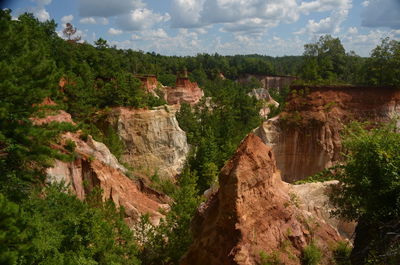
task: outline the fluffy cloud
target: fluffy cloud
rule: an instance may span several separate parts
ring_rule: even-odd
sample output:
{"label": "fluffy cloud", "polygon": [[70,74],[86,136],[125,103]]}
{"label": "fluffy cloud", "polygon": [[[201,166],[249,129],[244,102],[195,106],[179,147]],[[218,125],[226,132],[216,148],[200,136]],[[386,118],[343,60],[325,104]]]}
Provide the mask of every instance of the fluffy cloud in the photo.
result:
{"label": "fluffy cloud", "polygon": [[115,0],[111,1],[105,0],[79,0],[79,13],[81,17],[109,17],[128,13],[132,10],[145,7],[145,4],[140,0]]}
{"label": "fluffy cloud", "polygon": [[302,34],[306,33],[313,34],[335,34],[340,32],[340,26],[345,19],[346,19],[348,14],[348,10],[339,10],[341,11],[336,11],[331,14],[331,16],[322,19],[318,21],[310,20],[308,22],[305,28],[301,29],[297,34]]}
{"label": "fluffy cloud", "polygon": [[119,35],[123,33],[122,30],[117,29],[113,28],[110,28],[108,31],[109,34],[112,35]]}
{"label": "fluffy cloud", "polygon": [[299,16],[297,10],[297,5],[296,0],[198,0],[173,0],[171,9],[172,11],[172,17],[171,21],[173,27],[182,28],[200,27],[206,25],[214,24],[218,23],[229,24],[225,29],[227,31],[234,31],[237,27],[239,31],[247,25],[248,28],[255,27],[260,28],[258,21],[262,21],[266,24],[263,28],[283,22],[292,22],[297,20]]}
{"label": "fluffy cloud", "polygon": [[171,26],[179,28],[186,28],[197,27],[201,24],[200,20],[201,18],[200,14],[203,8],[205,0],[172,0],[171,9]]}
{"label": "fluffy cloud", "polygon": [[53,1],[51,0],[31,0],[36,3],[38,4],[36,5],[43,6],[48,5]]}
{"label": "fluffy cloud", "polygon": [[331,11],[336,9],[343,10],[347,10],[351,8],[352,4],[351,5],[352,0],[315,0],[317,1],[306,2],[302,2],[300,6],[300,11],[306,14],[308,14],[311,12],[322,12]]}
{"label": "fluffy cloud", "polygon": [[312,35],[315,34],[335,34],[339,33],[341,29],[340,27],[343,22],[347,19],[349,11],[352,7],[351,0],[315,0],[317,1],[305,2],[301,3],[300,7],[300,11],[305,14],[308,14],[312,12],[324,12],[331,11],[330,15],[317,21],[313,19],[309,19],[307,25],[299,31],[294,33],[299,34],[303,34],[307,33]]}
{"label": "fluffy cloud", "polygon": [[156,13],[149,9],[143,8],[139,9],[135,9],[130,11],[130,13],[122,16],[117,17],[116,21],[120,28],[124,30],[131,31],[138,31],[151,28],[154,25],[161,22],[167,22],[170,18],[169,14],[167,13],[163,15]]}
{"label": "fluffy cloud", "polygon": [[108,19],[103,17],[99,18],[90,17],[87,17],[80,19],[80,23],[85,24],[101,24],[106,25],[110,22],[109,21]]}
{"label": "fluffy cloud", "polygon": [[369,27],[388,27],[394,29],[400,29],[400,0],[370,0],[366,6],[364,7],[364,11],[362,15],[362,26]]}
{"label": "fluffy cloud", "polygon": [[64,16],[61,18],[61,22],[64,24],[72,22],[73,18],[74,18],[72,14],[70,15]]}
{"label": "fluffy cloud", "polygon": [[35,17],[37,17],[39,21],[43,22],[48,20],[50,19],[50,15],[47,11],[46,9],[39,7],[38,8],[34,8],[29,11],[33,13]]}
{"label": "fluffy cloud", "polygon": [[369,56],[371,50],[381,43],[381,39],[387,37],[393,39],[399,36],[400,30],[390,30],[392,31],[378,30],[374,29],[366,33],[360,33],[346,34],[342,36],[339,36],[347,51],[348,50],[352,50],[357,51],[358,54],[362,56]]}

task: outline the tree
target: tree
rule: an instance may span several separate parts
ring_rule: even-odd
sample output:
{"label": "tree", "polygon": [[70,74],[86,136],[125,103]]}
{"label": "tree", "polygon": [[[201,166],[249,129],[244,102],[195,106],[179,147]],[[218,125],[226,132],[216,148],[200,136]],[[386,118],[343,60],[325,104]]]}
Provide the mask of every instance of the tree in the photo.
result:
{"label": "tree", "polygon": [[386,38],[382,40],[380,45],[373,49],[371,53],[371,57],[367,61],[366,77],[368,83],[375,85],[386,85],[399,86],[400,82],[400,41],[392,40]]}
{"label": "tree", "polygon": [[345,71],[345,60],[346,56],[344,47],[343,47],[339,38],[334,38],[330,35],[325,35],[320,37],[316,43],[306,44],[304,46],[304,51],[305,63],[302,75],[304,79],[309,80],[315,80],[314,78],[318,79],[327,80],[334,80],[342,78]]}
{"label": "tree", "polygon": [[[352,255],[352,264],[365,264],[369,258],[377,258],[375,265],[379,259],[384,264],[400,264],[400,241],[398,237],[400,231],[400,135],[396,130],[396,126],[391,124],[381,128],[366,130],[361,124],[355,123],[347,128],[344,144],[346,151],[344,164],[335,174],[335,178],[339,180],[339,184],[333,187],[333,191],[330,196],[331,200],[338,209],[333,213],[349,220],[353,220],[358,222]],[[395,259],[393,263],[388,261]]]}
{"label": "tree", "polygon": [[63,29],[63,34],[67,37],[69,42],[77,42],[81,40],[81,36],[72,36],[76,34],[77,30],[71,23],[66,23],[66,26],[64,30]]}
{"label": "tree", "polygon": [[101,38],[99,38],[99,39],[94,42],[94,44],[97,46],[95,47],[101,49],[108,48],[109,48],[109,46],[106,40],[105,40]]}

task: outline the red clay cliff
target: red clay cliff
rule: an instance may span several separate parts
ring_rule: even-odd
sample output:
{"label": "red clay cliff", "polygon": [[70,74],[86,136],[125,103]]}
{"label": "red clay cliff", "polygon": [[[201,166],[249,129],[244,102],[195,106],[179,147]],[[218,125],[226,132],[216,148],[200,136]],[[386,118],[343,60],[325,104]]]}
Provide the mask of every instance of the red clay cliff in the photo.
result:
{"label": "red clay cliff", "polygon": [[264,144],[258,136],[250,134],[242,143],[231,160],[225,165],[220,174],[219,183],[220,187],[218,191],[211,196],[208,201],[201,206],[193,224],[194,241],[182,260],[180,265],[251,265],[260,263],[260,253],[264,252],[266,254],[276,253],[283,264],[300,264],[301,250],[313,241],[325,255],[323,264],[327,264],[329,256],[329,246],[341,238],[334,229],[323,221],[303,210],[298,206],[294,195],[290,195],[289,185],[283,182],[276,167],[274,156],[271,149]]}

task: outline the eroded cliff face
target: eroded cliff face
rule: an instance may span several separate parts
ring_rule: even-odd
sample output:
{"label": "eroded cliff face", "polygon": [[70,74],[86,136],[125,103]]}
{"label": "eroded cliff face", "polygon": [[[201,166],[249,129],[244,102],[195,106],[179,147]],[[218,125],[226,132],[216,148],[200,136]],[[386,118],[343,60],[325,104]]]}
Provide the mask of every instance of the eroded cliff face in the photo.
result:
{"label": "eroded cliff face", "polygon": [[306,88],[302,87],[294,87],[295,93],[291,93],[285,111],[276,117],[265,122],[254,131],[265,143],[271,146],[277,161],[277,165],[282,173],[282,177],[285,181],[292,182],[317,173],[324,169],[333,165],[339,161],[342,148],[340,134],[345,125],[352,121],[366,121],[374,123],[387,122],[400,114],[400,91],[390,87],[379,87],[331,86]]}
{"label": "eroded cliff face", "polygon": [[248,95],[254,97],[259,101],[261,101],[262,105],[262,106],[259,112],[260,116],[266,119],[268,118],[268,114],[269,114],[271,110],[270,107],[273,106],[276,108],[279,107],[279,103],[274,100],[270,95],[267,89],[263,88],[259,88],[255,89],[252,89],[252,91],[248,93]]}
{"label": "eroded cliff face", "polygon": [[[84,141],[80,131],[74,133],[70,132],[63,134],[60,140],[60,144],[52,147],[59,149],[62,152],[67,152],[64,148],[65,144],[71,141],[75,143],[75,159],[70,162],[65,162],[56,160],[54,166],[48,169],[49,181],[63,182],[70,185],[71,190],[81,201],[95,188],[101,188],[103,191],[103,200],[112,200],[117,207],[123,206],[126,212],[128,224],[133,224],[140,215],[147,213],[151,216],[151,221],[157,225],[162,215],[158,212],[160,208],[168,208],[168,198],[147,187],[139,180],[134,180],[126,176],[127,171],[104,144],[93,140],[90,135]],[[70,115],[64,111],[60,111],[54,115],[49,116],[43,119],[33,120],[37,124],[42,124],[54,121],[68,122],[73,123]]]}
{"label": "eroded cliff face", "polygon": [[276,167],[272,150],[264,144],[258,136],[250,134],[242,143],[233,157],[221,171],[219,180],[220,186],[219,190],[214,194],[201,206],[193,224],[194,241],[181,262],[182,265],[210,264],[208,265],[233,264],[247,265],[260,263],[260,251],[267,254],[276,253],[283,264],[300,264],[300,256],[303,248],[313,240],[322,250],[324,254],[324,265],[329,257],[329,246],[341,238],[335,230],[323,220],[300,208],[291,192],[290,185],[281,180],[279,172]]}
{"label": "eroded cliff face", "polygon": [[112,127],[116,129],[119,136],[123,142],[125,147],[124,151],[120,159],[131,167],[138,171],[142,172],[149,176],[157,173],[160,177],[171,178],[180,173],[184,165],[189,149],[186,137],[186,133],[180,128],[175,115],[179,107],[177,106],[163,106],[152,110],[140,109],[115,108],[108,114],[107,121]]}
{"label": "eroded cliff face", "polygon": [[267,89],[276,88],[280,90],[281,90],[290,85],[296,80],[298,79],[297,77],[293,76],[277,76],[259,75],[255,75],[249,74],[239,79],[239,82],[248,82],[252,79],[254,78],[261,82],[263,86],[263,88],[269,90]]}
{"label": "eroded cliff face", "polygon": [[186,77],[178,77],[176,81],[175,87],[165,87],[165,99],[168,104],[172,105],[176,104],[187,103],[192,105],[197,104],[204,95],[204,91],[199,87],[197,83],[191,81]]}
{"label": "eroded cliff face", "polygon": [[335,207],[330,203],[328,195],[331,189],[331,185],[335,185],[339,182],[335,180],[332,181],[320,182],[300,184],[298,185],[290,185],[290,190],[289,194],[294,194],[298,199],[298,206],[302,209],[308,212],[313,216],[317,217],[333,227],[343,238],[352,241],[354,238],[354,233],[357,222],[348,222],[340,218],[334,217],[331,216],[331,211],[335,210]]}

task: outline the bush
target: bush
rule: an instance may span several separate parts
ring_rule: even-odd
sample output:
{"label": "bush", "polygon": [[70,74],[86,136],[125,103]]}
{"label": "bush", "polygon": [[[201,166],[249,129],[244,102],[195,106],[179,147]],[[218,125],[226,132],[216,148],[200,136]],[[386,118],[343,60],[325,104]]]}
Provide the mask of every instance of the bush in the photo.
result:
{"label": "bush", "polygon": [[351,265],[350,259],[351,249],[351,248],[347,242],[338,242],[338,243],[334,250],[333,251],[333,257],[336,265]]}
{"label": "bush", "polygon": [[312,243],[304,248],[302,254],[301,260],[303,265],[318,265],[321,260],[322,256],[322,254],[319,248],[312,242]]}

